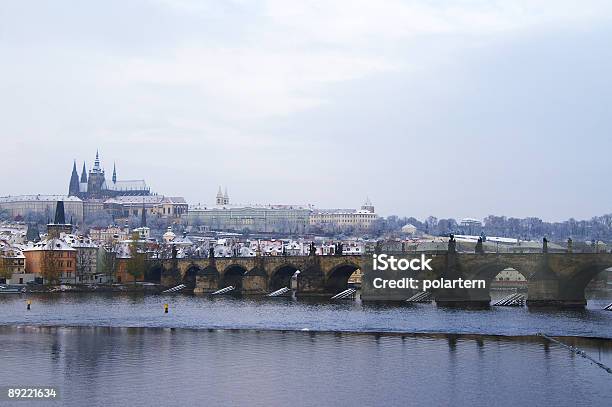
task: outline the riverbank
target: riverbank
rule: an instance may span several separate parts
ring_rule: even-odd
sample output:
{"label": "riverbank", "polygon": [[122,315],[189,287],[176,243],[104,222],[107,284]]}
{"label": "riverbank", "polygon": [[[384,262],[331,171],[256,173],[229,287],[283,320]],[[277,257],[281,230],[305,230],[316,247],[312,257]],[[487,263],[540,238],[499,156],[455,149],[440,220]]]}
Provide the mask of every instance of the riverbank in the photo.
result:
{"label": "riverbank", "polygon": [[164,289],[159,284],[140,282],[135,283],[121,284],[104,284],[86,285],[82,284],[76,285],[65,284],[59,285],[4,285],[7,287],[20,289],[22,293],[52,293],[56,292],[89,293],[96,293],[105,292],[109,293],[130,292],[138,292],[154,294],[159,293]]}

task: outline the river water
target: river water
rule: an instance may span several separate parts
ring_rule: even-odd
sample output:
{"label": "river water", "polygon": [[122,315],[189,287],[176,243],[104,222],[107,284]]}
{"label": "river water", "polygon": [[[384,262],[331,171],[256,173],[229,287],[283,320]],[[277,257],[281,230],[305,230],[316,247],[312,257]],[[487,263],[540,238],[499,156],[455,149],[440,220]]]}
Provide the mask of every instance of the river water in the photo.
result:
{"label": "river water", "polygon": [[[254,406],[398,405],[514,406],[518,405],[609,406],[612,399],[612,375],[591,362],[534,334],[540,332],[560,337],[563,342],[579,347],[596,360],[612,367],[612,312],[600,310],[611,300],[605,296],[591,300],[585,310],[541,310],[499,307],[482,310],[441,309],[431,304],[405,305],[369,305],[354,301],[334,302],[282,299],[214,298],[185,295],[136,295],[58,293],[22,296],[6,295],[0,297],[0,345],[1,353],[0,386],[54,386],[59,390],[59,401],[0,401],[0,405],[135,406],[247,405]],[[31,311],[26,310],[26,298],[32,301]],[[163,303],[169,303],[169,314],[163,312]]]}

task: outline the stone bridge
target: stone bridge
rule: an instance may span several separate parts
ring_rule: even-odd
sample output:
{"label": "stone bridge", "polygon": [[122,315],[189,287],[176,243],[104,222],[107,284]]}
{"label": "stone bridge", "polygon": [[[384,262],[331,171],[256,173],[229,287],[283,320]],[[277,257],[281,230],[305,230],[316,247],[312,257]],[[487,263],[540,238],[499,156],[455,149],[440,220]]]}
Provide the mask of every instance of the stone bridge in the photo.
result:
{"label": "stone bridge", "polygon": [[[183,283],[194,289],[195,293],[208,293],[232,285],[241,294],[265,294],[290,285],[291,276],[299,269],[297,295],[332,295],[346,289],[350,275],[359,268],[363,271],[361,299],[365,301],[403,301],[414,293],[408,289],[392,289],[381,292],[372,286],[373,277],[381,276],[372,270],[372,255],[312,256],[277,256],[188,259],[171,259],[156,263],[162,286],[168,287]],[[486,280],[486,289],[444,289],[432,290],[434,298],[438,304],[464,304],[487,305],[490,301],[489,287],[496,275],[505,268],[514,268],[527,279],[528,288],[527,305],[585,306],[585,287],[597,274],[612,266],[612,253],[531,253],[527,254],[491,253],[458,253],[451,251],[424,253],[431,261],[432,271],[418,272],[396,271],[396,278],[411,277],[422,280],[453,279]],[[396,253],[405,258],[420,257],[421,253]]]}
{"label": "stone bridge", "polygon": [[346,288],[349,277],[355,271],[361,268],[362,256],[259,256],[257,257],[228,257],[193,259],[175,259],[162,262],[161,282],[163,286],[171,286],[182,283],[194,288],[195,293],[209,293],[228,286],[234,286],[241,294],[265,294],[278,289],[289,286],[291,278],[296,271],[300,270],[297,292],[310,295],[336,293]]}

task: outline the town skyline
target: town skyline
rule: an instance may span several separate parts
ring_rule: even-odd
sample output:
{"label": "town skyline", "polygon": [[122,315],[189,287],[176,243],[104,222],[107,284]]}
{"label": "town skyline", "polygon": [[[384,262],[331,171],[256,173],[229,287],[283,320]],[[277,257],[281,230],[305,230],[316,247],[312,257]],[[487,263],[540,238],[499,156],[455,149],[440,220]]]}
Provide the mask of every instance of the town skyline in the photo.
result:
{"label": "town skyline", "polygon": [[[167,196],[178,196],[183,197],[187,194],[170,194],[152,189],[150,185],[146,183],[143,176],[129,177],[127,181],[117,179],[117,160],[112,160],[112,170],[107,171],[103,159],[99,153],[100,149],[96,149],[95,157],[91,162],[87,160],[80,162],[74,158],[72,162],[72,175],[69,188],[73,188],[72,182],[79,182],[72,179],[76,175],[83,182],[83,173],[100,172],[107,173],[108,183],[119,183],[137,184],[145,190],[134,191],[135,195],[148,194]],[[413,218],[423,223],[427,223],[430,218],[443,220],[450,219],[455,219],[458,223],[465,219],[477,219],[484,222],[487,218],[496,218],[503,217],[507,219],[518,219],[537,218],[549,223],[556,222],[564,222],[572,220],[581,221],[588,221],[596,218],[609,216],[609,212],[582,218],[571,216],[567,218],[551,220],[535,215],[514,216],[501,213],[493,213],[480,217],[462,214],[453,216],[439,216],[432,214],[420,217],[410,213],[401,213],[397,211],[389,213],[381,213],[376,209],[377,215],[383,217],[396,216],[400,218]],[[368,194],[360,204],[349,203],[343,206],[321,205],[311,202],[277,202],[271,201],[267,202],[241,201],[234,201],[230,203],[227,194],[228,186],[220,184],[216,186],[219,191],[223,190],[227,200],[223,206],[244,206],[297,205],[323,210],[330,209],[340,210],[344,209],[355,210],[366,201],[371,201]],[[206,200],[191,201],[186,199],[191,208],[220,206],[218,193],[215,198],[209,196]],[[0,196],[35,195],[59,195],[85,197],[75,192],[69,194],[59,191],[48,193],[0,194]],[[211,186],[211,191],[216,187]],[[84,181],[87,182],[87,174]]]}
{"label": "town skyline", "polygon": [[[610,170],[612,85],[612,51],[606,40],[611,34],[612,6],[606,2],[520,2],[519,8],[500,1],[463,4],[459,13],[452,5],[390,2],[374,7],[364,2],[347,7],[340,1],[327,2],[325,8],[307,3],[265,2],[250,6],[238,3],[141,1],[137,7],[73,3],[43,3],[34,9],[17,1],[0,5],[0,22],[3,26],[0,107],[5,112],[0,134],[5,170],[16,174],[3,181],[3,194],[63,193],[66,173],[70,173],[73,159],[92,161],[97,147],[104,160],[114,159],[124,177],[146,177],[155,191],[182,196],[194,203],[208,201],[219,184],[228,185],[235,202],[309,202],[322,207],[354,207],[369,195],[382,215],[457,217],[484,217],[492,213],[518,217],[536,216],[546,220],[581,219],[609,212],[612,193],[602,185]],[[113,162],[104,161],[108,172]]]}
{"label": "town skyline", "polygon": [[[218,188],[222,188],[226,191],[232,189],[232,200],[231,205],[257,206],[274,205],[310,205],[314,208],[321,209],[345,209],[357,208],[367,200],[371,200],[370,195],[366,195],[360,200],[351,203],[346,199],[334,202],[347,203],[343,205],[330,205],[310,201],[296,202],[285,200],[281,197],[279,201],[270,200],[258,202],[248,198],[240,199],[245,194],[238,183],[235,189],[230,185],[220,183],[207,185],[211,193],[201,199],[189,199],[188,195],[201,196],[193,193],[187,194],[172,188],[170,189],[178,193],[169,193],[155,189],[155,181],[146,183],[145,187],[150,189],[150,193],[160,195],[185,197],[190,207],[205,206],[215,206],[215,195]],[[516,218],[520,219],[531,218],[539,218],[546,222],[560,222],[572,219],[579,220],[589,220],[595,217],[609,215],[612,211],[582,217],[572,216],[560,219],[551,219],[541,216],[531,214],[513,215],[492,211],[482,216],[475,216],[471,213],[463,214],[451,214],[443,216],[433,213],[427,215],[419,216],[409,212],[404,214],[399,210],[392,209],[388,212],[380,212],[375,199],[373,199],[377,214],[384,217],[395,216],[402,218],[412,217],[424,221],[431,216],[440,219],[454,219],[458,221],[465,218],[472,218],[482,220],[491,216],[503,216],[507,218]],[[72,158],[72,171],[76,167],[80,179],[83,169],[88,172],[96,167],[96,160],[98,159],[97,169],[106,172],[109,182],[113,176],[116,180],[116,174],[122,167],[122,162],[115,159],[110,160],[110,167],[100,152],[101,148],[96,148],[94,158],[90,160],[86,159],[80,160],[76,158]],[[63,191],[60,187],[54,188],[56,183],[51,184],[44,182],[47,187],[42,192],[28,191],[26,185],[21,189],[24,193],[2,193],[0,196],[33,195],[64,195],[68,196],[67,191]],[[146,176],[135,174],[127,174],[128,182],[134,181],[141,182],[148,181]],[[134,171],[140,170],[131,166],[129,160],[125,163]],[[234,196],[233,191],[239,191]],[[166,184],[162,179],[161,185]],[[233,199],[236,195],[239,199]],[[274,188],[268,190],[273,192]]]}

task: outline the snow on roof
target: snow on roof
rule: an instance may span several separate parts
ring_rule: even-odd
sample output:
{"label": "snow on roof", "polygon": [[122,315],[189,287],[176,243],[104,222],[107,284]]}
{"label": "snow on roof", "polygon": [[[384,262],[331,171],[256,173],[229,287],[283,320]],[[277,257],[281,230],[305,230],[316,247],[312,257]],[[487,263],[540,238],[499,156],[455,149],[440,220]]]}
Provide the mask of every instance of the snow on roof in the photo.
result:
{"label": "snow on roof", "polygon": [[461,220],[461,223],[483,223],[480,220],[473,218],[466,217]]}
{"label": "snow on roof", "polygon": [[165,196],[159,195],[137,195],[135,196],[127,195],[124,196],[119,196],[106,200],[105,203],[130,204],[138,204],[142,205],[143,203],[148,204],[158,204],[162,202]]}
{"label": "snow on roof", "polygon": [[68,243],[60,239],[55,238],[51,239],[43,240],[32,245],[27,247],[24,251],[34,251],[51,250],[74,251],[76,250],[71,247]]}
{"label": "snow on roof", "polygon": [[228,204],[226,205],[216,205],[210,206],[202,205],[198,205],[194,207],[190,207],[190,212],[195,212],[202,211],[200,212],[223,210],[246,210],[251,209],[274,210],[305,210],[312,211],[313,207],[310,205],[297,205],[275,204]]}
{"label": "snow on roof", "polygon": [[119,180],[115,182],[116,183],[111,182],[106,185],[109,190],[120,191],[135,191],[133,190],[140,191],[147,190],[147,186],[144,180]]}
{"label": "snow on roof", "polygon": [[187,203],[184,197],[164,197],[162,202],[164,203],[179,204],[187,204]]}
{"label": "snow on roof", "polygon": [[0,203],[5,203],[27,201],[34,201],[55,202],[59,201],[72,202],[82,202],[79,198],[74,196],[58,195],[24,195],[8,196],[0,197]]}

